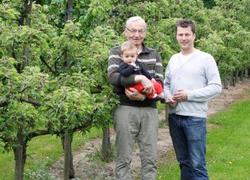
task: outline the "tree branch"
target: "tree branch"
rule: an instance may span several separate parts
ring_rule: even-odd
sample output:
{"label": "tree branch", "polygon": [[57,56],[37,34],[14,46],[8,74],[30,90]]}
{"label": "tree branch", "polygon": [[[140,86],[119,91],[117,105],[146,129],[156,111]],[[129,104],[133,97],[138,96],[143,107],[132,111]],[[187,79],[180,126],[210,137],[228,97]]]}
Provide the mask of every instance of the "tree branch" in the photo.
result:
{"label": "tree branch", "polygon": [[0,107],[4,107],[8,105],[10,103],[6,101],[2,102],[0,102]]}
{"label": "tree branch", "polygon": [[50,134],[49,130],[48,129],[45,129],[41,130],[37,130],[32,132],[28,134],[29,139],[31,139],[38,136]]}
{"label": "tree branch", "polygon": [[64,19],[66,23],[68,20],[72,20],[73,8],[73,0],[68,0],[67,3],[65,12],[65,16]]}
{"label": "tree branch", "polygon": [[32,6],[32,0],[25,0],[23,9],[21,13],[21,16],[19,20],[19,25],[23,25],[27,24],[25,25],[30,25],[30,20],[28,18],[28,14],[32,13],[31,12]]}
{"label": "tree branch", "polygon": [[38,107],[42,105],[42,104],[33,100],[29,99],[25,99],[21,98],[20,101],[23,102],[29,103],[33,105]]}
{"label": "tree branch", "polygon": [[45,60],[43,56],[40,57],[41,60],[49,70],[51,72],[54,74],[56,74],[56,71],[52,69],[53,68],[49,66],[49,65]]}

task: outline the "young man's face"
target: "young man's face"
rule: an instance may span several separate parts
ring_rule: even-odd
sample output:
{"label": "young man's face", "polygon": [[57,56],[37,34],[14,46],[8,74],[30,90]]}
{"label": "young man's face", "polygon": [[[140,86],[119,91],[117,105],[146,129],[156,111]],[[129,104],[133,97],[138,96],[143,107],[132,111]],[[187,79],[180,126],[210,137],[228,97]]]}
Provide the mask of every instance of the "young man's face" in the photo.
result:
{"label": "young man's face", "polygon": [[187,51],[192,49],[194,46],[195,35],[192,31],[190,26],[189,26],[185,28],[181,27],[177,27],[177,31],[176,36],[177,41],[180,46],[181,50]]}
{"label": "young man's face", "polygon": [[130,64],[135,62],[137,58],[137,49],[133,50],[125,50],[122,55],[122,58],[125,63]]}
{"label": "young man's face", "polygon": [[125,29],[124,33],[128,40],[136,46],[138,47],[142,45],[143,42],[146,35],[146,33],[145,24],[143,22],[137,21],[133,21],[135,22],[131,22]]}

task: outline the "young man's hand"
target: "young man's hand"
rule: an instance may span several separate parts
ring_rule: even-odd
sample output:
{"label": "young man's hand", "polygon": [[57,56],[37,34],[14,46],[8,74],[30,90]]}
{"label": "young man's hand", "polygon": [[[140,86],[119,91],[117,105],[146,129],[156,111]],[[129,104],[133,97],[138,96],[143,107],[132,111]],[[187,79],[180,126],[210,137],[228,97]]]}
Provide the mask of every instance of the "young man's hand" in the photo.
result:
{"label": "young man's hand", "polygon": [[174,94],[173,99],[174,101],[178,101],[178,102],[182,101],[186,101],[187,99],[187,92],[184,90],[179,90]]}

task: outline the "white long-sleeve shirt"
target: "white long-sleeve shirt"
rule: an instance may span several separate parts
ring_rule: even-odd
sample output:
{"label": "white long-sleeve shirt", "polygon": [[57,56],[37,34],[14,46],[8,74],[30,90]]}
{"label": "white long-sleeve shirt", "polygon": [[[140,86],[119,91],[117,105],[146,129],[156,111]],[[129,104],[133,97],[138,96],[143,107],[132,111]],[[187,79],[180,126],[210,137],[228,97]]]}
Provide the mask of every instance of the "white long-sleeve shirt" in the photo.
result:
{"label": "white long-sleeve shirt", "polygon": [[174,113],[179,115],[190,116],[203,117],[207,117],[208,101],[220,93],[222,89],[220,76],[219,73],[218,68],[214,59],[210,54],[203,52],[199,50],[195,50],[188,58],[189,59],[184,59],[182,54],[178,53],[172,56],[168,64],[165,74],[164,86],[164,90],[165,98],[171,97],[176,92],[179,90],[186,90],[187,94],[187,101],[178,102],[176,107],[170,107],[169,113]]}

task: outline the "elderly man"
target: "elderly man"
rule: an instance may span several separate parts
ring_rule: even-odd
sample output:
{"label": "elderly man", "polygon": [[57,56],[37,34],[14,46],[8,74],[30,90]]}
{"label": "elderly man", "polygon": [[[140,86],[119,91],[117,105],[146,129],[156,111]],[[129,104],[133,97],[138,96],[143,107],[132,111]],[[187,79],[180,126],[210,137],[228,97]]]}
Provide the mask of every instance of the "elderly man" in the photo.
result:
{"label": "elderly man", "polygon": [[[120,46],[111,49],[110,51],[108,67],[108,78],[110,83],[114,86],[119,97],[120,103],[118,107],[114,111],[114,124],[116,132],[117,161],[116,164],[116,178],[120,180],[128,180],[132,179],[130,165],[134,142],[138,142],[140,150],[141,166],[141,179],[146,180],[152,180],[156,179],[156,162],[157,146],[158,124],[158,113],[156,107],[156,100],[145,98],[145,95],[140,93],[134,89],[127,89],[125,88],[140,81],[144,86],[144,93],[151,93],[153,86],[152,82],[143,75],[131,75],[127,77],[121,76],[117,71],[117,70],[122,62],[120,55]],[[146,31],[147,25],[141,17],[137,16],[128,19],[125,26],[124,33],[128,41],[129,41],[137,47],[138,55],[137,61],[139,61],[155,80],[162,83],[163,78],[162,71],[162,64],[160,55],[153,49],[145,46],[143,42],[146,35]]]}

